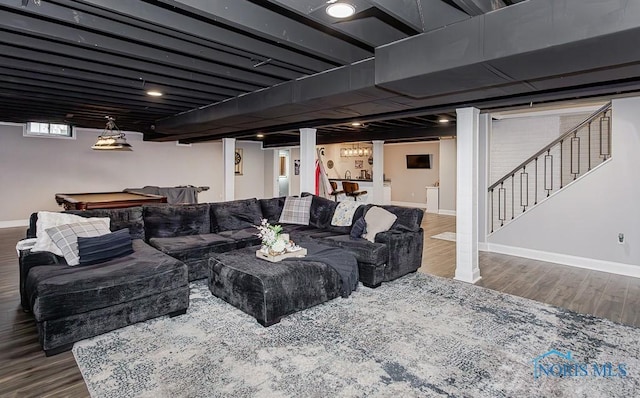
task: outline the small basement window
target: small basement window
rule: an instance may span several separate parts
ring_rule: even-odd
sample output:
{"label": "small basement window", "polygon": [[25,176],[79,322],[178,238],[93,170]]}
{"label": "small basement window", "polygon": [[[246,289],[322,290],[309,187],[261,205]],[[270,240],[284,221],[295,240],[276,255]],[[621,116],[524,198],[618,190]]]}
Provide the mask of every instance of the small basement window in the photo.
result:
{"label": "small basement window", "polygon": [[70,125],[62,124],[47,123],[37,122],[28,122],[25,127],[24,136],[39,137],[62,138],[70,139],[74,139],[73,130]]}

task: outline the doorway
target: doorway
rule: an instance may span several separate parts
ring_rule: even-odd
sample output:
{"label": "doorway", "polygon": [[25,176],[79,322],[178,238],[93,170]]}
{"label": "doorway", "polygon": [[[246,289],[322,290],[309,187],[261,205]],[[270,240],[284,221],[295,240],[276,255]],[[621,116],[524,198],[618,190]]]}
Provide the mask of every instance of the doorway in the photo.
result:
{"label": "doorway", "polygon": [[290,156],[290,149],[278,150],[278,161],[276,169],[278,170],[278,196],[289,196],[290,184],[289,168]]}

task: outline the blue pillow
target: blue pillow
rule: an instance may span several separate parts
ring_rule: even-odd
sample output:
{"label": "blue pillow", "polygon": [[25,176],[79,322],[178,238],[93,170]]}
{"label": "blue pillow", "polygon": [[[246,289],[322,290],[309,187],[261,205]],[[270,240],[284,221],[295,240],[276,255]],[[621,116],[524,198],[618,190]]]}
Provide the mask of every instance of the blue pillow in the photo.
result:
{"label": "blue pillow", "polygon": [[79,265],[89,265],[101,263],[133,253],[132,242],[128,227],[115,232],[95,237],[78,237]]}
{"label": "blue pillow", "polygon": [[361,217],[355,221],[352,226],[350,233],[350,238],[356,240],[354,239],[358,239],[362,238],[362,235],[366,233],[366,222],[364,218],[365,217]]}

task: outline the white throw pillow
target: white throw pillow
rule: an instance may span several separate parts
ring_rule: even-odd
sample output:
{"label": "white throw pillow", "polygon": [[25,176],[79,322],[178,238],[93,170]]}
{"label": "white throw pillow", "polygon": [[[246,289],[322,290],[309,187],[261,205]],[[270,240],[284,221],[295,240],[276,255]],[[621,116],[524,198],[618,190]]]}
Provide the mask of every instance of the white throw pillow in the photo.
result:
{"label": "white throw pillow", "polygon": [[394,214],[382,208],[374,206],[369,209],[365,215],[366,227],[366,233],[362,237],[372,242],[375,242],[375,237],[377,233],[389,230],[398,217]]}
{"label": "white throw pillow", "polygon": [[82,222],[101,220],[106,221],[108,227],[110,224],[110,220],[108,217],[104,218],[87,218],[72,214],[53,212],[41,211],[37,213],[36,232],[36,243],[31,250],[31,252],[51,252],[59,256],[63,255],[62,251],[56,246],[46,232],[47,229],[61,225]]}
{"label": "white throw pillow", "polygon": [[307,196],[302,198],[294,197],[286,197],[285,202],[279,221],[281,223],[303,225],[309,225],[310,213],[310,209],[313,196]]}
{"label": "white throw pillow", "polygon": [[105,235],[111,233],[108,222],[100,219],[96,220],[62,225],[47,229],[46,232],[54,243],[61,251],[66,261],[69,266],[74,266],[79,264],[79,260],[78,237],[93,237]]}

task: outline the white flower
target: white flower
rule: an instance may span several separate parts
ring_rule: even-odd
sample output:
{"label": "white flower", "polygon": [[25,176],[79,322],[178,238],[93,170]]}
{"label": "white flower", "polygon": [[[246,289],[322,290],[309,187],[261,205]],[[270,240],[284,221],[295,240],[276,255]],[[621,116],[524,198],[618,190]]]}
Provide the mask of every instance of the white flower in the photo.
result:
{"label": "white flower", "polygon": [[283,240],[282,239],[278,239],[272,244],[271,248],[273,251],[278,253],[284,251],[287,243]]}

